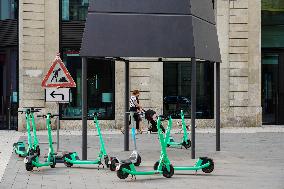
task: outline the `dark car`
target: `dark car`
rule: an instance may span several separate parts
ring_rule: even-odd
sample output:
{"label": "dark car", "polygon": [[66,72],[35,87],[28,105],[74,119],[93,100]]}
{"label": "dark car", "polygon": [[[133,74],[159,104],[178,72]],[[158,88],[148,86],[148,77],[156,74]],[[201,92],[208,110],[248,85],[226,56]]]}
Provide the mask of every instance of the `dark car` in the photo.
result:
{"label": "dark car", "polygon": [[165,115],[172,115],[172,118],[180,118],[180,111],[183,110],[186,117],[189,116],[190,112],[191,104],[191,100],[190,102],[189,98],[182,96],[167,96],[163,98],[164,110]]}
{"label": "dark car", "polygon": [[185,104],[190,106],[191,102],[190,102],[189,98],[182,96],[168,96],[164,97],[164,101],[163,99],[164,104],[179,104],[177,103],[181,104]]}

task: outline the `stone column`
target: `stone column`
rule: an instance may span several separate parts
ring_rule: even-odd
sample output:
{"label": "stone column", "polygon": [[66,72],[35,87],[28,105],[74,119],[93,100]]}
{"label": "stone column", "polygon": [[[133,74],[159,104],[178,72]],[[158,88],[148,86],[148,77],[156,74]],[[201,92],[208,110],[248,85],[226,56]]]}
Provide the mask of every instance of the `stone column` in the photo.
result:
{"label": "stone column", "polygon": [[221,79],[220,83],[221,91],[220,90],[221,96],[220,100],[221,106],[220,114],[221,118],[221,126],[225,126],[229,117],[229,85],[229,69],[230,71],[229,64],[229,0],[217,0],[216,12],[217,14],[217,30],[220,49],[222,63],[220,65],[220,71]]}
{"label": "stone column", "polygon": [[256,0],[231,0],[225,1],[217,0],[217,25],[222,58],[221,71],[221,111],[222,125],[231,126],[261,126],[261,76],[260,59],[261,55],[260,50],[261,12],[261,2]]}
{"label": "stone column", "polygon": [[[33,0],[23,0],[19,2],[19,108],[28,107],[45,107],[44,96],[44,90],[41,86],[41,82],[57,52],[58,52],[59,36],[58,24],[59,14],[59,5],[57,1]],[[23,115],[19,114],[19,121],[18,128],[20,131],[25,129],[25,121]],[[40,125],[38,122],[38,127],[45,128],[43,120]],[[42,113],[46,113],[44,109]]]}

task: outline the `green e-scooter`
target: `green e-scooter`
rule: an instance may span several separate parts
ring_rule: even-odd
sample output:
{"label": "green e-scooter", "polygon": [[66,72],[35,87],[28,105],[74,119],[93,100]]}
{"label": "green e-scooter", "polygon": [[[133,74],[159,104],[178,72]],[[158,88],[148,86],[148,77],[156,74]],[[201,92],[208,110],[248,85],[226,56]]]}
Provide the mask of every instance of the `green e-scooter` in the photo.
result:
{"label": "green e-scooter", "polygon": [[184,118],[184,114],[182,109],[181,111],[181,113],[182,125],[183,137],[181,142],[175,142],[174,138],[171,135],[170,137],[170,132],[172,127],[167,127],[165,140],[166,140],[167,147],[173,146],[174,147],[178,147],[182,148],[182,146],[187,149],[191,147],[191,142],[188,136],[186,125]]}
{"label": "green e-scooter", "polygon": [[135,166],[130,159],[120,161],[116,168],[117,172],[117,176],[121,179],[126,179],[129,175],[129,174],[133,176],[138,175],[148,175],[161,174],[165,177],[167,178],[171,178],[173,176],[174,172],[173,166],[171,164],[167,154],[166,147],[165,139],[160,126],[161,124],[161,117],[158,117],[157,124],[159,140],[161,148],[160,160],[155,164],[154,169],[153,171],[140,171],[140,172],[135,169]]}
{"label": "green e-scooter", "polygon": [[46,114],[48,115],[39,115],[36,117],[41,117],[46,118],[46,125],[48,133],[49,149],[48,155],[46,161],[43,163],[39,162],[39,157],[37,153],[35,153],[31,155],[26,156],[24,160],[25,166],[27,171],[32,171],[34,167],[39,167],[50,166],[51,168],[55,168],[56,162],[56,155],[54,152],[52,139],[51,128],[51,118],[55,117],[53,116],[59,116],[57,115],[53,115],[50,113]]}
{"label": "green e-scooter", "polygon": [[[211,173],[214,169],[214,164],[213,159],[206,157],[199,157],[194,166],[175,166],[173,167],[175,171],[179,170],[184,171],[196,171],[201,170],[205,173]],[[168,128],[166,129],[171,129],[172,125],[172,119],[170,115],[168,122]],[[158,162],[158,160],[154,166],[154,170],[157,166]]]}
{"label": "green e-scooter", "polygon": [[[17,112],[24,113],[25,113],[26,126],[27,130],[28,146],[27,150],[25,144],[23,141],[19,141],[19,142],[13,144],[13,149],[15,153],[19,155],[19,157],[24,157],[28,155],[33,155],[31,154],[37,153],[39,157],[40,153],[40,151],[38,139],[36,133],[36,126],[34,118],[34,112],[39,112],[40,109],[28,108],[25,111],[21,110]],[[32,126],[34,138],[32,139],[34,139],[33,144],[30,130],[30,121],[32,122]]]}
{"label": "green e-scooter", "polygon": [[99,166],[101,165],[104,167],[102,160],[104,160],[105,165],[111,169],[112,171],[115,170],[114,165],[111,164],[112,160],[115,160],[112,162],[116,162],[116,157],[109,157],[107,154],[105,147],[104,141],[102,136],[101,131],[98,120],[98,113],[93,113],[94,121],[99,137],[100,145],[100,151],[98,157],[94,160],[80,160],[78,155],[77,152],[73,152],[65,153],[63,156],[63,158],[65,166],[70,167],[71,167],[76,164],[79,165],[85,165],[94,164]]}

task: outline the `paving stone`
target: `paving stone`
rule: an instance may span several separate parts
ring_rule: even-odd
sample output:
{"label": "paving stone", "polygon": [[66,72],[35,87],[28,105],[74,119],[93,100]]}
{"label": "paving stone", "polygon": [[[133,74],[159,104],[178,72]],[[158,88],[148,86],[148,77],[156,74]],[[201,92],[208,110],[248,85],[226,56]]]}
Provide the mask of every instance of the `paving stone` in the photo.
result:
{"label": "paving stone", "polygon": [[[174,176],[169,180],[160,175],[138,176],[136,180],[131,180],[130,177],[125,180],[121,180],[117,178],[116,174],[105,168],[98,170],[96,165],[75,165],[71,168],[67,168],[62,164],[57,164],[55,168],[43,167],[31,172],[26,171],[23,161],[14,154],[11,157],[0,186],[1,189],[12,188],[80,188],[133,188],[137,189],[160,188],[183,188],[187,187],[194,188],[228,188],[232,189],[251,188],[280,188],[283,186],[284,174],[284,149],[283,145],[284,141],[284,132],[262,132],[268,130],[256,129],[257,132],[245,133],[222,133],[221,138],[222,145],[221,152],[215,152],[215,134],[211,133],[196,133],[196,157],[203,156],[213,157],[215,164],[215,169],[213,173],[207,175],[198,170],[197,174],[191,171],[176,171]],[[137,136],[137,145],[142,158],[142,167],[138,167],[137,170],[152,170],[153,163],[159,159],[160,153],[159,143],[155,134],[149,135],[144,134]],[[126,158],[130,155],[131,151],[127,152],[122,151],[123,147],[123,135],[119,134],[104,134],[106,148],[109,154],[118,156],[122,158]],[[195,161],[190,158],[191,150],[172,148],[167,149],[172,164],[182,166],[193,165]],[[81,136],[77,135],[61,135],[60,146],[62,150],[77,151],[81,158]],[[88,155],[89,159],[95,159],[98,154],[98,144],[99,140],[97,136],[91,135],[88,138]],[[47,137],[39,134],[39,139],[41,143],[41,151],[45,154],[48,152]],[[172,134],[177,141],[181,139],[182,135],[178,134]],[[281,131],[281,128],[275,129],[269,131]],[[133,149],[132,142],[129,149]],[[44,161],[43,156],[39,160]]]}

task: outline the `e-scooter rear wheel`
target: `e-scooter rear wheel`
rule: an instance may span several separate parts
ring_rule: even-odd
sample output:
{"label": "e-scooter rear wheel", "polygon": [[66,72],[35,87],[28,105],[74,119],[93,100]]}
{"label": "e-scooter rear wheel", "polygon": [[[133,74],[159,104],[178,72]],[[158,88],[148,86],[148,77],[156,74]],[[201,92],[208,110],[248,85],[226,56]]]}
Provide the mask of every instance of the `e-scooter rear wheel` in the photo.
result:
{"label": "e-scooter rear wheel", "polygon": [[212,159],[208,158],[207,158],[203,160],[202,165],[203,165],[209,162],[211,164],[209,166],[202,169],[203,172],[206,173],[211,173],[214,169],[214,163]]}
{"label": "e-scooter rear wheel", "polygon": [[66,161],[65,158],[65,157],[69,159],[71,159],[71,158],[70,154],[67,154],[63,155],[64,166],[65,165],[67,167],[71,167],[74,165],[71,163]]}
{"label": "e-scooter rear wheel", "polygon": [[169,172],[164,164],[162,168],[163,174],[163,176],[167,178],[171,178],[172,177],[174,173],[174,169],[172,165],[170,163],[170,170]]}
{"label": "e-scooter rear wheel", "polygon": [[130,170],[130,168],[129,164],[122,164],[117,172],[117,176],[121,179],[126,179],[128,177],[129,173],[122,171],[123,168]]}

